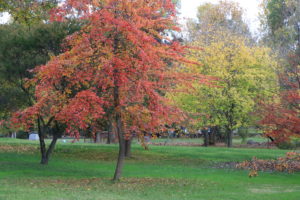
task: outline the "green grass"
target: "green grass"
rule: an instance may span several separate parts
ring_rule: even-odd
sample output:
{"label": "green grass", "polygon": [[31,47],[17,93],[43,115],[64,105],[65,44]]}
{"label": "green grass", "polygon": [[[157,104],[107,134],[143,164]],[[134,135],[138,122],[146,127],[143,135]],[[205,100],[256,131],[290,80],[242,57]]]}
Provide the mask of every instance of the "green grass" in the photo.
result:
{"label": "green grass", "polygon": [[243,170],[213,168],[217,163],[228,162],[236,162],[250,159],[254,156],[264,159],[274,159],[285,154],[287,151],[272,149],[239,149],[192,147],[160,146],[150,146],[150,150],[146,151],[138,145],[133,145],[133,158],[127,159],[123,172],[123,179],[118,183],[112,183],[110,180],[113,175],[117,156],[117,145],[103,145],[76,143],[72,144],[59,142],[52,158],[48,166],[40,166],[39,161],[38,143],[30,141],[9,139],[0,139],[0,200],[77,200],[153,200],[197,200],[284,200],[300,200],[300,174],[272,173],[260,173],[257,178],[248,178],[248,172]]}

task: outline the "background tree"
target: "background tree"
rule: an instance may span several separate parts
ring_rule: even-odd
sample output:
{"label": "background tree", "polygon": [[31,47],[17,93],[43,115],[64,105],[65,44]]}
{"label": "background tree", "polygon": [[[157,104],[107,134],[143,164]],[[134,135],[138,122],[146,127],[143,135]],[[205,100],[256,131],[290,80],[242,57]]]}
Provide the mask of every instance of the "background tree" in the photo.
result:
{"label": "background tree", "polygon": [[280,79],[283,86],[278,94],[274,96],[275,100],[274,103],[267,103],[263,104],[264,112],[264,117],[261,123],[265,128],[266,136],[272,139],[273,142],[280,146],[282,144],[289,144],[295,138],[300,138],[300,80],[300,58],[296,56],[290,58],[290,62],[289,73],[280,73]]}
{"label": "background tree", "polygon": [[191,43],[191,45],[202,48],[202,50],[194,50],[193,59],[203,64],[197,67],[197,72],[205,75],[218,77],[217,87],[201,85],[194,85],[198,90],[192,94],[175,97],[185,110],[189,111],[193,115],[200,113],[199,119],[199,127],[212,127],[216,126],[223,127],[226,134],[228,147],[232,147],[232,136],[234,130],[242,126],[248,126],[254,124],[257,119],[252,113],[256,110],[260,98],[270,98],[276,91],[276,63],[270,55],[270,49],[259,46],[248,46],[247,39],[240,36],[234,36],[224,30],[223,32],[215,33],[212,37],[211,43],[208,43],[206,36],[198,37],[198,41]]}
{"label": "background tree", "polygon": [[251,36],[249,29],[243,18],[243,10],[236,3],[229,1],[222,1],[217,4],[206,3],[198,8],[198,21],[189,23],[189,36],[188,44],[203,49],[194,51],[193,58],[204,65],[198,67],[197,72],[203,74],[217,77],[219,80],[218,87],[197,86],[198,92],[192,95],[179,97],[179,101],[185,110],[189,111],[194,117],[202,121],[197,125],[200,127],[212,127],[217,126],[222,127],[226,133],[228,147],[232,145],[232,138],[233,130],[239,127],[249,125],[255,121],[255,117],[249,117],[251,112],[255,111],[259,97],[270,97],[272,93],[276,90],[276,75],[275,73],[276,63],[270,55],[270,51],[266,48],[259,46],[253,45],[254,41]]}
{"label": "background tree", "polygon": [[49,20],[49,16],[48,12],[53,8],[56,7],[59,1],[60,0],[0,0],[0,12],[7,12],[9,13],[11,17],[13,22],[28,25],[26,26],[30,26],[33,24],[38,23]]}
{"label": "background tree", "polygon": [[[39,65],[44,64],[50,59],[50,57],[61,53],[65,47],[61,46],[63,39],[68,35],[79,29],[80,24],[76,22],[69,22],[67,23],[51,23],[47,24],[41,23],[32,25],[30,29],[28,27],[21,24],[14,24],[16,23],[1,25],[0,28],[0,40],[1,44],[0,49],[0,82],[2,83],[0,88],[1,92],[0,98],[1,104],[0,108],[1,120],[9,120],[13,112],[33,105],[35,101],[34,92],[32,87],[27,87],[24,80],[32,78],[32,74],[30,72],[33,68]],[[44,140],[46,132],[40,134],[41,144],[44,144]],[[53,130],[51,135],[55,134]],[[53,128],[57,129],[54,125]],[[37,122],[35,127],[37,128]]]}
{"label": "background tree", "polygon": [[262,5],[263,9],[262,20],[263,29],[265,30],[265,40],[267,40],[269,44],[273,47],[275,51],[279,52],[278,54],[282,58],[287,58],[291,52],[298,52],[299,56],[300,40],[300,2],[297,0],[264,0]]}
{"label": "background tree", "polygon": [[195,21],[188,21],[187,25],[188,29],[189,36],[189,40],[193,41],[198,39],[196,38],[200,35],[207,38],[207,41],[211,41],[212,37],[209,37],[215,32],[219,32],[225,30],[231,31],[231,34],[237,35],[241,35],[250,39],[251,39],[251,34],[247,25],[243,17],[245,11],[240,7],[238,3],[231,1],[225,0],[221,0],[218,4],[206,3],[198,7],[197,20]]}
{"label": "background tree", "polygon": [[299,82],[300,78],[299,67],[300,63],[299,59],[300,55],[300,2],[296,0],[265,0],[262,5],[264,12],[262,16],[263,27],[266,33],[264,38],[267,43],[272,47],[274,52],[278,55],[278,59],[282,68],[278,73],[280,84],[280,91],[274,98],[276,99],[275,103],[266,103],[264,106],[266,115],[262,122],[262,123],[266,128],[266,135],[272,139],[275,143],[279,144],[283,142],[289,142],[294,137],[299,136],[299,125],[298,127],[300,117],[299,110],[299,95],[300,91]]}

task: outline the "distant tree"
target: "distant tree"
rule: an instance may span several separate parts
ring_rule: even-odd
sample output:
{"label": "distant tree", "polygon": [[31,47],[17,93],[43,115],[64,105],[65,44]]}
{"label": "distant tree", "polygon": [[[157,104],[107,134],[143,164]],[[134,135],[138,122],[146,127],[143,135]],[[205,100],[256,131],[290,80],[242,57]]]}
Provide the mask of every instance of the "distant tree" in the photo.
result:
{"label": "distant tree", "polygon": [[16,23],[24,24],[28,26],[30,26],[33,24],[38,23],[49,20],[49,16],[48,12],[53,8],[57,6],[59,0],[0,0],[0,12],[7,12],[9,13],[13,20],[12,21]]}
{"label": "distant tree", "polygon": [[290,58],[290,62],[291,69],[289,74],[283,73],[280,76],[281,82],[283,82],[285,86],[281,90],[279,94],[274,97],[276,100],[272,103],[264,103],[263,106],[264,117],[261,123],[265,128],[266,132],[266,136],[272,139],[276,144],[280,144],[286,142],[290,142],[294,138],[300,138],[300,75],[300,58],[296,56]]}
{"label": "distant tree", "polygon": [[278,73],[280,84],[280,91],[274,98],[276,102],[265,102],[263,107],[265,108],[264,112],[265,116],[262,122],[266,129],[266,136],[272,139],[275,143],[279,144],[282,142],[289,142],[294,137],[299,137],[299,124],[300,116],[299,111],[300,75],[299,71],[300,61],[300,2],[297,0],[265,0],[263,3],[263,8],[264,12],[262,16],[263,27],[266,33],[264,39],[272,47],[274,52],[278,54],[278,59],[283,68]]}
{"label": "distant tree", "polygon": [[198,39],[196,38],[200,35],[207,37],[207,41],[211,41],[210,36],[215,32],[221,31],[223,30],[232,32],[231,34],[247,37],[251,40],[251,34],[248,26],[243,17],[244,11],[239,5],[238,3],[231,1],[225,0],[221,0],[218,4],[206,3],[198,7],[197,21],[188,21],[187,26],[188,24],[189,39],[193,41]]}
{"label": "distant tree", "polygon": [[259,46],[248,46],[249,43],[245,37],[231,35],[231,32],[222,31],[210,36],[212,39],[209,43],[206,36],[196,38],[199,39],[190,45],[201,48],[200,50],[194,50],[191,59],[197,61],[203,65],[198,65],[195,73],[217,77],[218,79],[214,87],[205,85],[201,85],[195,84],[196,91],[189,95],[174,96],[185,111],[188,111],[194,119],[198,119],[198,127],[213,127],[217,126],[222,127],[225,131],[228,147],[232,147],[232,141],[233,131],[240,127],[254,124],[258,117],[251,114],[256,111],[260,99],[267,98],[271,98],[277,90],[276,63],[270,54],[270,49]]}
{"label": "distant tree", "polygon": [[279,52],[279,56],[282,58],[287,58],[291,52],[298,52],[297,55],[300,55],[300,2],[297,0],[264,0],[262,5],[263,7],[262,24],[266,34],[264,39],[270,44],[271,44],[275,51]]}

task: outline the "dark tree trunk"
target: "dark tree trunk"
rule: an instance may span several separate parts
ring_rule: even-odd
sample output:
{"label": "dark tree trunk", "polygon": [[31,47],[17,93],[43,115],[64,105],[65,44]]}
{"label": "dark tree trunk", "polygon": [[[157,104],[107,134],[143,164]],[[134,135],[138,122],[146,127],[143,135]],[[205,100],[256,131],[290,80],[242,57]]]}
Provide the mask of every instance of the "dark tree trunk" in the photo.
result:
{"label": "dark tree trunk", "polygon": [[39,138],[40,148],[41,156],[41,160],[40,164],[47,164],[48,162],[46,156],[47,158],[46,153],[47,153],[46,150],[45,137],[44,133],[44,129],[41,124],[41,120],[39,116],[38,118],[38,132]]}
{"label": "dark tree trunk", "polygon": [[[58,138],[57,133],[53,133],[53,138],[50,145],[49,144],[48,150],[47,150],[45,142],[45,133],[46,125],[41,125],[41,120],[42,119],[38,118],[38,131],[40,146],[41,157],[41,161],[40,164],[45,165],[47,165],[49,161],[49,159],[54,149]],[[53,120],[49,121],[50,122]],[[58,129],[57,130],[58,132]]]}
{"label": "dark tree trunk", "polygon": [[208,130],[205,130],[203,131],[204,135],[204,146],[207,147],[209,146],[209,141]]}
{"label": "dark tree trunk", "polygon": [[227,141],[227,147],[231,148],[232,146],[233,132],[231,129],[227,129],[227,138],[226,143]]}
{"label": "dark tree trunk", "polygon": [[40,146],[41,156],[41,160],[40,164],[48,164],[47,154],[46,147],[44,139],[44,136],[40,135],[39,134]]}
{"label": "dark tree trunk", "polygon": [[272,138],[273,137],[268,136],[267,136],[271,141],[272,142],[276,141]]}
{"label": "dark tree trunk", "polygon": [[[114,72],[114,84],[113,93],[114,101],[114,105],[116,128],[116,134],[118,135],[119,143],[119,152],[117,164],[115,171],[114,178],[113,176],[113,181],[117,181],[119,180],[121,176],[125,158],[125,150],[126,152],[125,145],[125,137],[123,127],[122,115],[121,114],[122,110],[120,100],[120,75],[118,70],[116,66],[113,67],[115,67]],[[119,38],[118,31],[116,28],[116,34],[114,38],[113,51],[114,55],[118,54],[119,48]]]}
{"label": "dark tree trunk", "polygon": [[54,136],[50,145],[48,148],[48,149],[44,155],[42,155],[41,165],[42,164],[47,165],[52,154],[55,147],[57,141],[57,137]]}
{"label": "dark tree trunk", "polygon": [[113,181],[115,181],[119,180],[122,174],[123,164],[124,166],[125,154],[126,149],[125,146],[125,141],[122,124],[122,121],[120,104],[119,87],[116,80],[115,79],[114,96],[114,101],[115,113],[116,127],[116,131],[118,136],[119,142],[119,152],[117,164],[115,172],[113,179]]}
{"label": "dark tree trunk", "polygon": [[46,156],[47,156],[47,161],[48,161],[53,152],[56,145],[56,144],[58,137],[55,135],[54,135],[51,143],[49,147],[48,148]]}
{"label": "dark tree trunk", "polygon": [[131,143],[132,139],[130,138],[129,140],[125,140],[125,157],[128,157],[126,158],[131,157]]}
{"label": "dark tree trunk", "polygon": [[119,142],[119,152],[117,164],[113,180],[115,181],[119,180],[122,174],[123,164],[124,166],[125,154],[126,149],[125,144],[125,140],[124,135],[122,129],[122,124],[121,117],[119,113],[116,113],[117,131]]}

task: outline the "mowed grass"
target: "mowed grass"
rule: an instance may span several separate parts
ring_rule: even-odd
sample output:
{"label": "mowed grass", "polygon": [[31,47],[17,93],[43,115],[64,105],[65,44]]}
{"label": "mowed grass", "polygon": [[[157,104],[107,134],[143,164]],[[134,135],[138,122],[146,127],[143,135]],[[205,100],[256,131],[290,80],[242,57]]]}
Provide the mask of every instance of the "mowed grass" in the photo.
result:
{"label": "mowed grass", "polygon": [[48,166],[40,166],[39,161],[38,143],[23,140],[7,139],[0,139],[0,200],[104,200],[198,200],[300,200],[300,174],[272,173],[261,172],[257,178],[248,178],[248,171],[214,167],[226,162],[237,162],[250,159],[254,156],[264,159],[273,159],[284,155],[287,151],[272,149],[239,149],[192,147],[162,146],[150,146],[150,150],[146,151],[138,145],[133,146],[133,157],[126,160],[123,172],[123,179],[117,183],[111,182],[115,167],[118,149],[118,145],[108,145],[73,143],[75,144],[59,142],[51,160]]}

